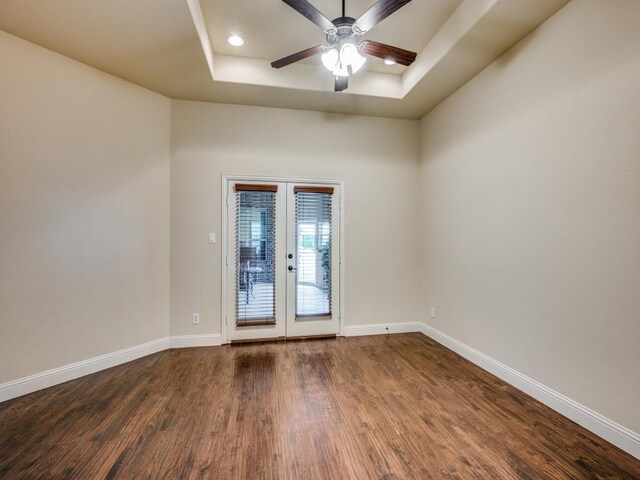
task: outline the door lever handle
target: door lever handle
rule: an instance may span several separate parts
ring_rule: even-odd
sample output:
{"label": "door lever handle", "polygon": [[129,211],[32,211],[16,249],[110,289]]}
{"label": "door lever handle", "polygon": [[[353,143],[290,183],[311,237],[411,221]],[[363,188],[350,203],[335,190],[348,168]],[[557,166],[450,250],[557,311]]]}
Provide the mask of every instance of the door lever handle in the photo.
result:
{"label": "door lever handle", "polygon": [[289,265],[288,268],[289,271],[292,272],[296,270],[296,268],[291,265]]}

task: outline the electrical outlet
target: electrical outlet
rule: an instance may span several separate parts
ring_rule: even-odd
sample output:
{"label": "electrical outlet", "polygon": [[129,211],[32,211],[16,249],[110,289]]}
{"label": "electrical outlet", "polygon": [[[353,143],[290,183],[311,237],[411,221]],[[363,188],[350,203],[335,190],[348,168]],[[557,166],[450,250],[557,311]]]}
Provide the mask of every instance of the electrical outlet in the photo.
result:
{"label": "electrical outlet", "polygon": [[193,313],[192,316],[192,324],[195,325],[199,325],[200,318],[199,317],[199,313]]}
{"label": "electrical outlet", "polygon": [[435,307],[431,306],[433,307],[430,307],[430,316],[431,318],[435,318],[436,316],[436,311]]}

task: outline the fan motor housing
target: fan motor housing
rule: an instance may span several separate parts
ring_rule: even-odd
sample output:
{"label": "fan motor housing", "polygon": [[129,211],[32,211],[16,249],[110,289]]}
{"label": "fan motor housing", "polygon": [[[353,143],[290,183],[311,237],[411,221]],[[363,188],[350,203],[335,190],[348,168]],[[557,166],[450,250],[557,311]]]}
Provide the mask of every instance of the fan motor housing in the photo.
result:
{"label": "fan motor housing", "polygon": [[327,33],[326,37],[329,44],[334,44],[341,40],[352,37],[356,34],[353,27],[356,21],[354,17],[338,17],[332,21],[336,28],[336,32]]}

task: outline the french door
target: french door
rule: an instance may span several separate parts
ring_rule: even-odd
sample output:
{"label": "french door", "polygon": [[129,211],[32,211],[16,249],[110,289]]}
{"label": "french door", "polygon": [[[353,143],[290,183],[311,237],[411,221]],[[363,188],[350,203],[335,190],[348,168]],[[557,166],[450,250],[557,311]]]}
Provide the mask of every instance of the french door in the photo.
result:
{"label": "french door", "polygon": [[339,333],[340,323],[340,188],[339,184],[318,184],[299,182],[231,181],[227,183],[227,207],[226,289],[227,293],[226,312],[227,336],[230,341],[257,339],[334,335]]}

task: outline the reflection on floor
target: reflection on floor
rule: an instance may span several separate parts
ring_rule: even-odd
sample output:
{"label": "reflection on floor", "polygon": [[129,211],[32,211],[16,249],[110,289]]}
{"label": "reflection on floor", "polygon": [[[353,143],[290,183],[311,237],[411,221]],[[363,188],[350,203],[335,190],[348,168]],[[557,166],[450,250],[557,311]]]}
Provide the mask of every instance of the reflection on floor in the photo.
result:
{"label": "reflection on floor", "polygon": [[[248,294],[244,289],[238,291],[238,311],[239,315],[245,318],[263,318],[273,316],[273,284],[263,283],[255,283],[253,286],[253,291]],[[321,289],[314,285],[302,284],[297,286],[297,302],[296,315],[309,315],[330,313],[329,289]]]}

